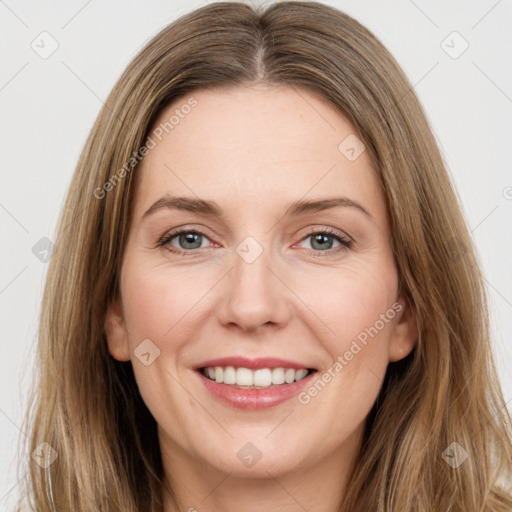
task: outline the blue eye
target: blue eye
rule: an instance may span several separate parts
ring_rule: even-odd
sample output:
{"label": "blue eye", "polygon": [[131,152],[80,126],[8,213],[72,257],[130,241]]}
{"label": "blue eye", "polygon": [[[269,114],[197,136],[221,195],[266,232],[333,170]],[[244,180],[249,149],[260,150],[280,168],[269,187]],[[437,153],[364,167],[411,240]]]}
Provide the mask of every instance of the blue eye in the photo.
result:
{"label": "blue eye", "polygon": [[[209,240],[205,234],[199,231],[185,228],[165,234],[156,245],[165,247],[171,252],[184,255],[190,255],[198,251],[195,251],[209,246],[203,246],[203,242]],[[309,232],[300,242],[311,239],[311,250],[315,255],[324,256],[322,253],[328,253],[327,255],[350,248],[353,242],[341,234],[328,228],[324,228]],[[334,242],[338,242],[338,247],[333,247]],[[176,239],[177,244],[171,243]]]}
{"label": "blue eye", "polygon": [[204,234],[194,231],[181,231],[174,234],[168,243],[172,240],[176,238],[180,248],[187,250],[191,250],[201,248]]}
{"label": "blue eye", "polygon": [[[341,248],[346,248],[350,247],[351,243],[350,241],[338,235],[333,234],[329,231],[319,231],[310,234],[305,238],[303,240],[311,239],[311,245],[313,249],[317,249],[322,252],[334,250]],[[338,247],[333,249],[333,244],[336,240],[339,243]]]}

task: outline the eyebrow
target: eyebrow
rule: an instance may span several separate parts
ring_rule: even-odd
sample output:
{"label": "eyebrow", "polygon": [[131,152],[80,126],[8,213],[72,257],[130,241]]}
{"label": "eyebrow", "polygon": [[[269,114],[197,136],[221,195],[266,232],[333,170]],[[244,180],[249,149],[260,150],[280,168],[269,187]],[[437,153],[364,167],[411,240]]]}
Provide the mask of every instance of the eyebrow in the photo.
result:
{"label": "eyebrow", "polygon": [[[169,209],[192,212],[221,219],[223,218],[223,212],[220,206],[216,202],[197,198],[181,197],[166,195],[155,202],[150,207],[142,216],[143,219],[160,210],[165,209]],[[306,213],[317,212],[337,207],[351,207],[360,211],[373,220],[372,215],[360,204],[346,197],[334,197],[317,200],[299,200],[291,203],[283,216],[298,216]]]}

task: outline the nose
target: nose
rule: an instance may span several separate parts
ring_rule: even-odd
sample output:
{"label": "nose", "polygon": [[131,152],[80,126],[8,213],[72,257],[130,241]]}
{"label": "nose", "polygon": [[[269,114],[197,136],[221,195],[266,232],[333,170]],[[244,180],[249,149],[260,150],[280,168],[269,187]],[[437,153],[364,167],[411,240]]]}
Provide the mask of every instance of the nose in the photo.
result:
{"label": "nose", "polygon": [[235,251],[233,255],[233,267],[223,281],[222,298],[217,309],[217,317],[224,326],[237,326],[241,330],[249,332],[256,331],[263,326],[281,328],[289,322],[292,309],[290,301],[291,292],[283,280],[272,266],[269,250],[265,249],[255,261],[246,260]]}

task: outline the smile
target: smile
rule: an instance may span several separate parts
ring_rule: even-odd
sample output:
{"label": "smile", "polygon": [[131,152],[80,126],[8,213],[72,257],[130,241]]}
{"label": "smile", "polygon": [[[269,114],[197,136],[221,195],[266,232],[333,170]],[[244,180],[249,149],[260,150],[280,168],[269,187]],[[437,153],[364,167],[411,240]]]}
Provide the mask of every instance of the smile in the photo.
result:
{"label": "smile", "polygon": [[289,384],[300,381],[314,370],[304,368],[299,369],[279,367],[271,369],[272,368],[251,369],[243,367],[236,368],[232,366],[223,367],[219,366],[213,367],[205,367],[200,370],[205,377],[215,382],[224,384],[243,389],[263,389],[275,386]]}
{"label": "smile", "polygon": [[250,359],[246,357],[235,356],[209,360],[199,363],[193,368],[209,395],[224,404],[237,409],[258,410],[274,407],[295,397],[306,387],[318,370],[298,361],[269,357]]}

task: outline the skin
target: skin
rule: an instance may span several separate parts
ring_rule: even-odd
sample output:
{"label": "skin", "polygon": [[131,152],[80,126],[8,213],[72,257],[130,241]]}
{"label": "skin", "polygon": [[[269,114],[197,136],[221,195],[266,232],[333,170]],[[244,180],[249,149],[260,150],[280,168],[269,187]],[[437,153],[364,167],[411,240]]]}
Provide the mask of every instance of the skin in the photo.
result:
{"label": "skin", "polygon": [[[306,406],[294,398],[269,409],[257,411],[238,410],[219,401],[207,391],[191,366],[205,360],[234,355],[252,358],[270,356],[299,361],[324,372],[349,349],[356,336],[374,324],[398,299],[398,275],[392,252],[389,222],[384,197],[367,151],[351,162],[337,149],[341,141],[356,131],[349,121],[322,98],[304,89],[255,86],[193,92],[198,104],[143,159],[138,176],[133,219],[121,270],[121,296],[109,309],[105,325],[110,353],[118,360],[131,360],[141,395],[158,424],[159,438],[166,477],[180,502],[177,509],[165,493],[165,512],[194,509],[200,512],[270,510],[332,512],[339,507],[348,470],[360,448],[364,421],[380,390],[388,363],[409,355],[417,339],[416,313],[399,297],[402,308]],[[225,212],[222,220],[196,213],[163,208],[143,218],[150,205],[167,194],[214,200]],[[343,195],[365,207],[371,218],[354,207],[339,207],[292,217],[283,216],[289,203],[300,199],[311,200]],[[163,248],[156,245],[161,236],[180,226],[205,232],[200,249],[177,236]],[[337,252],[340,242],[334,237],[318,248],[311,233],[326,226],[354,242],[351,247]],[[257,240],[264,252],[253,262],[248,264],[235,250],[248,235]],[[134,349],[147,338],[160,350],[160,355],[147,367],[134,354]],[[245,467],[236,454],[249,441],[263,456],[253,467]],[[188,98],[169,104],[155,124],[166,121]],[[186,253],[171,253],[169,248]]]}

